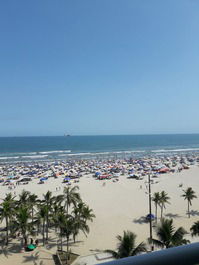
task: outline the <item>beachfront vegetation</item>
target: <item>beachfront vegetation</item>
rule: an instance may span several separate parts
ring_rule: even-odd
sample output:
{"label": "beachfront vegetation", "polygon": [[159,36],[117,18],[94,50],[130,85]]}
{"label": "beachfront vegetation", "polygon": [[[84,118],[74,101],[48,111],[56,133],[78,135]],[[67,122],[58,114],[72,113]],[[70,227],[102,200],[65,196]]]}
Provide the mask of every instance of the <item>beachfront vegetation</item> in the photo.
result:
{"label": "beachfront vegetation", "polygon": [[135,242],[136,236],[137,235],[130,231],[124,231],[123,234],[123,236],[118,235],[116,238],[117,238],[118,242],[117,250],[116,251],[112,250],[106,250],[105,252],[112,254],[113,257],[117,259],[123,258],[131,256],[134,256],[147,251],[145,243],[141,242],[140,244],[136,246]]}
{"label": "beachfront vegetation", "polygon": [[181,196],[184,197],[185,200],[187,200],[187,207],[188,205],[187,212],[189,219],[190,217],[190,207],[192,204],[192,200],[195,198],[197,198],[196,194],[195,196],[195,191],[190,187],[189,187],[185,190],[183,190],[184,194]]}
{"label": "beachfront vegetation", "polygon": [[155,206],[155,215],[156,221],[157,223],[158,213],[158,206],[160,203],[160,199],[161,197],[159,192],[155,192],[153,195],[152,200],[154,202]]}
{"label": "beachfront vegetation", "polygon": [[193,236],[199,236],[199,221],[196,221],[192,226],[190,229],[192,237]]}
{"label": "beachfront vegetation", "polygon": [[11,228],[10,224],[14,214],[15,202],[14,198],[10,192],[9,194],[7,194],[1,205],[0,213],[1,221],[2,223],[5,219],[6,231],[5,244],[8,245],[9,237],[9,232],[11,232]]}
{"label": "beachfront vegetation", "polygon": [[160,204],[161,214],[161,220],[163,217],[163,209],[167,208],[166,207],[165,205],[171,203],[169,202],[170,198],[166,192],[165,191],[161,191],[160,195],[159,206]]}
{"label": "beachfront vegetation", "polygon": [[167,204],[171,203],[169,202],[170,198],[166,192],[164,191],[160,191],[162,192],[156,192],[153,194],[152,201],[153,201],[155,205],[155,209],[156,223],[157,221],[157,210],[159,205],[161,213],[160,216],[162,220],[163,216],[163,209],[167,208],[166,207],[166,203]]}
{"label": "beachfront vegetation", "polygon": [[156,231],[157,239],[152,239],[152,243],[149,239],[149,243],[151,243],[154,245],[161,248],[168,248],[185,244],[190,243],[188,239],[187,241],[184,237],[187,233],[185,229],[182,227],[180,227],[176,230],[173,224],[173,220],[171,219],[162,219],[159,226],[157,226]]}
{"label": "beachfront vegetation", "polygon": [[42,201],[36,195],[26,191],[22,191],[18,198],[13,197],[11,193],[7,194],[0,206],[0,212],[1,222],[4,222],[6,234],[4,243],[8,246],[9,240],[21,234],[23,241],[22,247],[26,247],[30,236],[41,234],[43,245],[48,244],[50,230],[54,229],[60,241],[60,248],[63,249],[63,238],[66,238],[67,253],[69,253],[69,245],[71,240],[75,241],[80,231],[82,231],[86,236],[89,232],[89,228],[88,221],[92,221],[95,216],[92,210],[82,200],[78,192],[78,187],[76,186],[71,188],[69,187],[65,188],[63,194],[54,197],[50,191],[43,195]]}

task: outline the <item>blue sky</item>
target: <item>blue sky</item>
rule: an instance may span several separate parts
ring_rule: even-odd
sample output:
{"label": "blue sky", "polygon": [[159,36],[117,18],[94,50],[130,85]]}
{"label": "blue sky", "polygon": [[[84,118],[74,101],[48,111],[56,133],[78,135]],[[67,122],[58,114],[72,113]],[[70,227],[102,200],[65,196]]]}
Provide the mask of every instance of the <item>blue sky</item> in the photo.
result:
{"label": "blue sky", "polygon": [[0,116],[0,136],[62,135],[66,132],[77,135],[96,134],[142,134],[165,133],[199,133],[199,14],[199,1],[195,0],[88,0],[36,0],[32,1],[22,0],[8,0],[0,2],[0,30],[1,34],[0,51],[0,87],[1,93]]}

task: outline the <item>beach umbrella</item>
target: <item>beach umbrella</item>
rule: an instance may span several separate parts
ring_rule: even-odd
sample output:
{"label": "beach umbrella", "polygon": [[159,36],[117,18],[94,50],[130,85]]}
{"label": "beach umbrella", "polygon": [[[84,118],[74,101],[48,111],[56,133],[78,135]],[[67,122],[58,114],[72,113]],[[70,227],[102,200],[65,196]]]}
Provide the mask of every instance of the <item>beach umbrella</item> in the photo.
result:
{"label": "beach umbrella", "polygon": [[96,171],[95,176],[97,176],[97,177],[101,175],[101,172],[97,172]]}
{"label": "beach umbrella", "polygon": [[169,168],[162,168],[157,172],[162,173],[166,173],[170,171]]}
{"label": "beach umbrella", "polygon": [[6,182],[13,183],[15,181],[11,179],[8,180],[6,180]]}
{"label": "beach umbrella", "polygon": [[148,214],[146,217],[147,220],[151,220],[149,219],[154,220],[155,219],[155,215],[151,214]]}
{"label": "beach umbrella", "polygon": [[71,180],[70,177],[66,177],[65,176],[64,181],[70,181]]}
{"label": "beach umbrella", "polygon": [[36,247],[37,246],[33,244],[29,244],[27,247],[27,249],[31,251],[35,249]]}
{"label": "beach umbrella", "polygon": [[40,177],[40,181],[44,181],[48,179],[46,177],[42,177],[41,179]]}

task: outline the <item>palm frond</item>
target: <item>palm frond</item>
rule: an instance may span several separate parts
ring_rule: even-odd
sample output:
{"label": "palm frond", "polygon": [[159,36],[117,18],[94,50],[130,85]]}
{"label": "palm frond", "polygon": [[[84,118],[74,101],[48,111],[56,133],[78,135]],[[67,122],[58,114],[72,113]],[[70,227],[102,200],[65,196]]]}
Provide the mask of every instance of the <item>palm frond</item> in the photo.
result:
{"label": "palm frond", "polygon": [[143,252],[146,252],[147,251],[146,244],[143,242],[141,242],[138,246],[134,248],[131,254],[131,256],[134,256],[139,254]]}

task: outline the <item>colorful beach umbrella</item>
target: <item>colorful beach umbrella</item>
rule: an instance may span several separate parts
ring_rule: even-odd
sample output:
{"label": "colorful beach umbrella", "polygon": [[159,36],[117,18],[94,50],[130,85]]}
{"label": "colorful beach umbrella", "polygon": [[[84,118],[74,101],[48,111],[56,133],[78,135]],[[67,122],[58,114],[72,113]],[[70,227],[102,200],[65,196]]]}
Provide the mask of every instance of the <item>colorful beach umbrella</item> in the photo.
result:
{"label": "colorful beach umbrella", "polygon": [[48,179],[49,178],[43,177],[39,179],[41,180],[39,181],[44,181]]}
{"label": "colorful beach umbrella", "polygon": [[154,220],[155,219],[155,215],[151,214],[148,214],[146,217],[147,220],[151,220],[149,219]]}
{"label": "colorful beach umbrella", "polygon": [[36,245],[32,244],[30,244],[26,247],[30,250],[34,250],[36,247]]}

